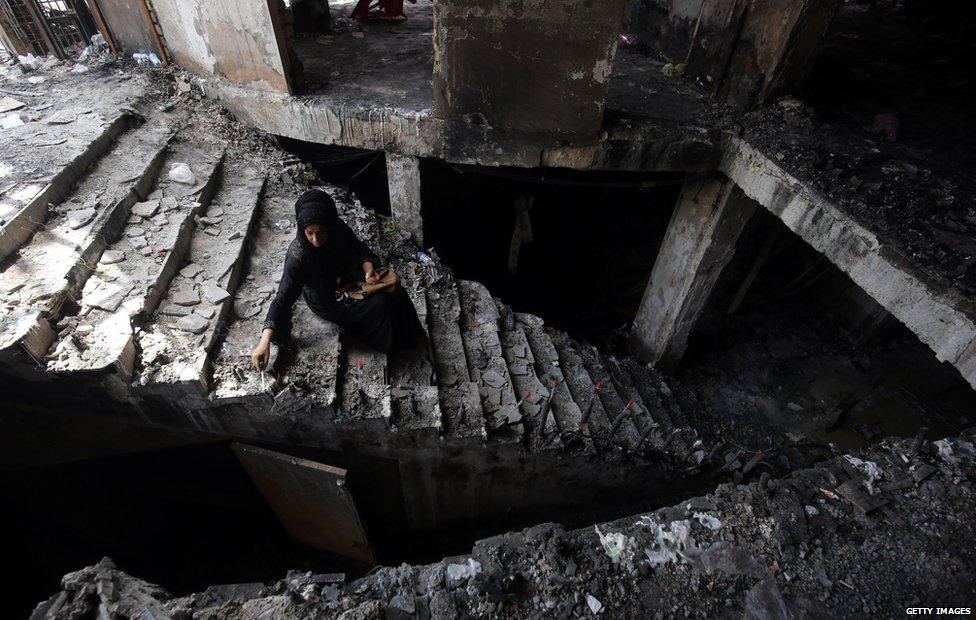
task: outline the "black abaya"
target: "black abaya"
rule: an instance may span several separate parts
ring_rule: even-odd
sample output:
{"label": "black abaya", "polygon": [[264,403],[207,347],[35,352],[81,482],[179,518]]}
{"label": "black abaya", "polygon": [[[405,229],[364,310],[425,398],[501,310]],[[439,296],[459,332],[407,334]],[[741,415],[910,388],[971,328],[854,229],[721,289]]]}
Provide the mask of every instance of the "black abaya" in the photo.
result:
{"label": "black abaya", "polygon": [[420,334],[421,327],[411,300],[402,286],[397,286],[393,292],[378,292],[360,301],[337,301],[336,288],[363,277],[362,264],[367,261],[378,265],[378,259],[341,219],[330,227],[328,240],[324,248],[315,248],[297,238],[292,242],[287,253],[282,277],[266,318],[265,327],[274,329],[276,338],[286,338],[290,332],[293,305],[300,293],[312,311],[322,318],[338,325],[354,338],[379,351],[386,353],[411,346]]}

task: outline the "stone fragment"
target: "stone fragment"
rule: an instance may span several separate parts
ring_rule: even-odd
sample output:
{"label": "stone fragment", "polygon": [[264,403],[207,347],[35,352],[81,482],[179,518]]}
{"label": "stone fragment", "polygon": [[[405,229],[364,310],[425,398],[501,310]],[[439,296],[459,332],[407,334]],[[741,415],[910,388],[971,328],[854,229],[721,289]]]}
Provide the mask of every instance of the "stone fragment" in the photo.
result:
{"label": "stone fragment", "polygon": [[100,262],[107,265],[114,264],[118,263],[124,260],[126,256],[124,252],[119,250],[106,250],[102,255]]}
{"label": "stone fragment", "polygon": [[128,292],[128,290],[114,283],[106,282],[100,282],[95,289],[85,295],[83,301],[87,306],[104,310],[108,312],[112,312],[116,311]]}
{"label": "stone fragment", "polygon": [[176,323],[177,328],[190,333],[199,334],[206,330],[206,329],[209,324],[209,320],[195,313],[190,314],[179,318]]}
{"label": "stone fragment", "polygon": [[168,178],[175,182],[187,185],[192,185],[196,182],[196,178],[189,165],[182,162],[173,162],[168,173]]}
{"label": "stone fragment", "polygon": [[201,305],[194,308],[193,312],[205,318],[210,319],[216,314],[216,310],[213,306],[207,305]]}
{"label": "stone fragment", "polygon": [[230,297],[230,293],[215,284],[211,282],[207,282],[202,285],[203,293],[205,298],[212,303],[218,304]]}
{"label": "stone fragment", "polygon": [[184,277],[191,279],[195,277],[204,270],[198,265],[194,263],[190,263],[182,268],[179,272]]}
{"label": "stone fragment", "polygon": [[171,303],[163,307],[160,312],[164,315],[169,316],[185,316],[191,313],[191,310],[187,307],[182,306]]}
{"label": "stone fragment", "polygon": [[171,296],[171,301],[175,304],[182,306],[192,306],[200,303],[199,293],[195,290],[189,289],[182,289],[174,292]]}
{"label": "stone fragment", "polygon": [[138,226],[130,226],[126,231],[126,237],[134,237],[143,236],[147,233],[144,227]]}
{"label": "stone fragment", "polygon": [[73,229],[78,229],[84,226],[93,220],[96,214],[95,208],[87,207],[68,212],[67,217],[69,226]]}
{"label": "stone fragment", "polygon": [[155,199],[142,202],[138,202],[133,205],[131,209],[131,213],[147,218],[152,217],[157,211],[160,205],[160,200]]}
{"label": "stone fragment", "polygon": [[504,386],[506,382],[500,373],[492,370],[488,370],[482,374],[482,379],[485,384],[494,388],[500,388]]}
{"label": "stone fragment", "polygon": [[134,237],[130,239],[130,243],[137,249],[142,249],[148,247],[148,242],[145,236],[137,236],[139,237]]}

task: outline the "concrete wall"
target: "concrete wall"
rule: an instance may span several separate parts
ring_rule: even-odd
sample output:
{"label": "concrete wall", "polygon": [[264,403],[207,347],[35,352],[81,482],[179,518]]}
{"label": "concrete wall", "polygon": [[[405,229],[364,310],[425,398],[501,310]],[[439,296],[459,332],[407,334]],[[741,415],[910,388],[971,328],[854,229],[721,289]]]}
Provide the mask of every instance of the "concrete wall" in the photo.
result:
{"label": "concrete wall", "polygon": [[[644,0],[637,0],[629,12],[629,22],[643,42],[658,49],[675,64],[687,62],[687,73],[705,78],[716,98],[739,109],[755,107],[787,92],[805,78],[819,44],[837,9],[838,0]],[[701,14],[701,22],[696,36],[694,30]]]}
{"label": "concrete wall", "polygon": [[96,0],[116,44],[122,51],[129,55],[139,52],[154,53],[161,55],[150,33],[150,26],[143,11],[141,0]]}
{"label": "concrete wall", "polygon": [[286,43],[281,35],[280,0],[154,0],[154,5],[173,61],[200,75],[214,75],[234,83],[262,90],[285,92],[291,92],[290,67]]}
{"label": "concrete wall", "polygon": [[435,56],[435,115],[440,118],[530,132],[557,133],[593,138],[600,129],[607,89],[622,19],[624,0],[526,0],[519,2],[503,2],[499,0],[439,0],[434,6]]}

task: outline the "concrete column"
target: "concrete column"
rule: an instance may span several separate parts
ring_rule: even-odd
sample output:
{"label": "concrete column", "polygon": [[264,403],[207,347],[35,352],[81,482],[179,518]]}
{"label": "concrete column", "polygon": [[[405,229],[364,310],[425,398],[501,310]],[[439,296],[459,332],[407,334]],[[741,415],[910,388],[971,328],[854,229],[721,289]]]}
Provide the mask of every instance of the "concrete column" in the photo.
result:
{"label": "concrete column", "polygon": [[736,242],[745,224],[754,212],[756,203],[743,195],[735,185],[722,176],[700,179],[691,179],[686,182],[678,201],[632,328],[630,345],[633,355],[644,361],[650,361],[663,368],[670,369],[676,366],[686,350],[688,338],[699,317],[720,274],[733,255]]}
{"label": "concrete column", "polygon": [[419,158],[407,155],[403,155],[386,152],[386,162],[389,193],[392,217],[399,226],[411,233],[417,244],[423,247],[423,225],[421,213],[421,186],[419,166]]}
{"label": "concrete column", "polygon": [[610,76],[623,16],[624,0],[518,0],[438,0],[434,5],[434,113],[437,118],[460,123],[480,124],[520,132],[563,135],[568,139],[593,139],[600,131]]}

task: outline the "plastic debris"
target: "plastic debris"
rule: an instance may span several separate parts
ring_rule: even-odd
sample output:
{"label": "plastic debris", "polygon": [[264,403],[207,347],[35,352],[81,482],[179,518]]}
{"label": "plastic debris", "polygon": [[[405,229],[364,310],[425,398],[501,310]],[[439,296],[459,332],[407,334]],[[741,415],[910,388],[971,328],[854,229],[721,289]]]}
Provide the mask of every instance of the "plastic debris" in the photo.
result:
{"label": "plastic debris", "polygon": [[32,71],[38,69],[41,65],[41,59],[30,53],[26,55],[18,56],[18,61],[21,67],[25,71]]}
{"label": "plastic debris", "polygon": [[87,45],[75,61],[79,62],[83,62],[89,59],[92,53],[92,47]]}
{"label": "plastic debris", "polygon": [[649,528],[654,539],[649,547],[645,548],[645,555],[650,565],[655,567],[672,562],[691,560],[701,554],[696,542],[690,535],[691,529],[689,521],[685,520],[671,522],[667,525],[661,525],[654,521],[649,515],[645,515],[637,522]]}
{"label": "plastic debris", "polygon": [[699,512],[694,512],[693,516],[701,525],[713,531],[717,531],[723,527],[722,522],[711,514]]}
{"label": "plastic debris", "polygon": [[680,77],[684,75],[686,67],[686,65],[682,63],[677,64],[667,63],[662,68],[662,73],[669,77]]}
{"label": "plastic debris", "polygon": [[196,178],[189,165],[181,162],[177,162],[171,165],[168,175],[169,179],[175,182],[188,185],[192,185],[196,182]]}
{"label": "plastic debris", "polygon": [[850,455],[844,455],[844,458],[854,467],[861,472],[867,477],[865,481],[865,487],[872,496],[876,494],[880,491],[875,487],[875,483],[882,478],[882,472],[875,462],[869,461],[864,461]]}
{"label": "plastic debris", "polygon": [[136,53],[131,56],[137,63],[142,64],[151,63],[154,67],[158,68],[162,66],[161,62],[157,55],[153,53]]}
{"label": "plastic debris", "polygon": [[598,526],[593,527],[604,550],[614,565],[624,566],[628,568],[632,568],[634,559],[638,546],[637,540],[618,532],[609,532],[605,533],[601,532]]}
{"label": "plastic debris", "polygon": [[106,47],[107,43],[101,33],[99,33],[92,36],[90,40],[92,45],[96,47]]}
{"label": "plastic debris", "polygon": [[87,73],[90,69],[85,65],[80,63],[76,63],[72,68],[71,72],[77,74]]}
{"label": "plastic debris", "polygon": [[446,567],[446,575],[449,583],[455,583],[472,578],[481,572],[482,567],[481,563],[469,557],[465,564],[458,564],[454,563],[450,564]]}

